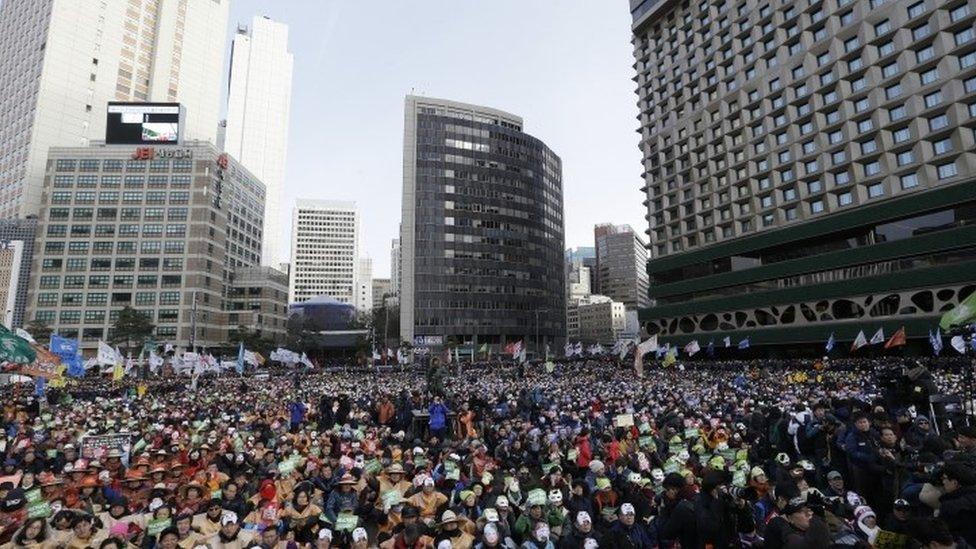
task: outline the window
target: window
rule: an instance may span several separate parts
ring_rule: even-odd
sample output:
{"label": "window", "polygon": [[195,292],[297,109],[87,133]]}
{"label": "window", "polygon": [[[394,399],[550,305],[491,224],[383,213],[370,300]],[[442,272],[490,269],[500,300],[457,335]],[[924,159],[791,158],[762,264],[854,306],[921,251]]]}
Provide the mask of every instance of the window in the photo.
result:
{"label": "window", "polygon": [[969,4],[963,4],[955,8],[950,11],[950,18],[952,22],[956,22],[960,20],[969,15],[970,10]]}
{"label": "window", "polygon": [[852,37],[844,42],[844,46],[845,52],[849,53],[855,50],[860,47],[860,42],[858,37]]}
{"label": "window", "polygon": [[810,206],[811,212],[815,214],[820,213],[824,211],[824,204],[823,200],[816,200],[812,202],[811,201]]}
{"label": "window", "polygon": [[802,143],[802,149],[804,154],[811,154],[815,152],[816,148],[815,141],[810,140]]}
{"label": "window", "polygon": [[927,85],[932,83],[938,80],[939,76],[938,69],[934,68],[921,73],[921,80],[923,85]]}
{"label": "window", "polygon": [[933,143],[933,147],[935,154],[940,155],[952,151],[953,147],[952,142],[950,138],[946,138],[937,141]]}
{"label": "window", "polygon": [[900,84],[895,84],[885,88],[885,93],[886,99],[890,100],[899,97],[902,93],[902,89]]}
{"label": "window", "polygon": [[844,26],[851,24],[853,21],[853,11],[848,11],[841,14],[840,19],[841,25]]}
{"label": "window", "polygon": [[877,151],[877,141],[873,140],[864,141],[859,143],[862,155],[869,154],[873,153]]}
{"label": "window", "polygon": [[889,32],[891,32],[892,28],[889,20],[886,19],[879,23],[874,26],[875,36],[881,36]]}
{"label": "window", "polygon": [[899,105],[888,110],[890,121],[894,122],[903,118],[908,114],[904,105]]}
{"label": "window", "polygon": [[864,165],[865,176],[870,177],[879,174],[881,170],[880,163],[877,161],[873,161]]}
{"label": "window", "polygon": [[971,27],[955,33],[954,36],[956,46],[962,45],[972,41],[976,38],[976,31]]}
{"label": "window", "polygon": [[841,206],[845,206],[849,205],[853,203],[853,193],[849,191],[837,195],[838,199],[838,204]]}
{"label": "window", "polygon": [[964,80],[964,86],[966,93],[971,93],[976,92],[976,77],[972,77]]}
{"label": "window", "polygon": [[838,150],[831,154],[832,163],[836,166],[845,162],[847,159],[846,151],[842,150]]}
{"label": "window", "polygon": [[917,2],[908,7],[907,11],[908,13],[908,17],[911,19],[921,16],[926,11],[925,7],[924,2]]}
{"label": "window", "polygon": [[868,132],[873,129],[873,123],[871,119],[860,120],[857,124],[858,131],[864,133]]}
{"label": "window", "polygon": [[931,31],[928,23],[924,23],[914,28],[911,30],[913,39],[917,41],[922,39],[929,35]]}
{"label": "window", "polygon": [[828,133],[829,144],[835,144],[840,143],[843,139],[843,133],[839,130]]}
{"label": "window", "polygon": [[810,175],[816,173],[818,170],[818,162],[815,160],[805,162],[804,166],[806,175]]}
{"label": "window", "polygon": [[958,174],[954,161],[949,163],[943,164],[937,167],[938,176],[939,180],[945,180],[954,177]]}
{"label": "window", "polygon": [[772,206],[773,204],[773,199],[772,195],[768,195],[760,198],[761,207],[763,208],[767,208]]}
{"label": "window", "polygon": [[778,153],[778,157],[779,163],[784,163],[789,162],[791,158],[790,152],[789,150],[785,150]]}
{"label": "window", "polygon": [[893,62],[883,66],[882,69],[882,73],[884,78],[889,78],[899,73],[899,68],[897,62]]}
{"label": "window", "polygon": [[935,117],[929,118],[928,121],[930,131],[937,131],[948,127],[949,123],[947,115],[943,114]]}
{"label": "window", "polygon": [[918,181],[917,174],[912,173],[900,176],[900,182],[902,189],[908,189],[913,188],[918,186]]}
{"label": "window", "polygon": [[822,95],[825,104],[830,104],[836,102],[839,98],[838,94],[836,90],[832,90]]}
{"label": "window", "polygon": [[897,164],[900,167],[914,162],[914,156],[913,151],[909,150],[897,154],[896,158]]}
{"label": "window", "polygon": [[870,107],[870,103],[867,97],[865,97],[858,100],[854,103],[854,107],[855,111],[859,113],[869,109]]}
{"label": "window", "polygon": [[867,84],[866,78],[862,76],[851,82],[852,90],[853,92],[857,92],[862,90],[866,88]]}
{"label": "window", "polygon": [[895,51],[895,44],[890,40],[877,46],[880,57],[884,57],[893,54]]}
{"label": "window", "polygon": [[942,96],[941,91],[937,91],[931,93],[924,96],[924,103],[927,108],[931,108],[941,103],[942,101]]}
{"label": "window", "polygon": [[807,189],[809,194],[814,194],[822,191],[823,187],[821,181],[818,180],[807,183]]}
{"label": "window", "polygon": [[783,200],[786,201],[791,201],[797,199],[797,193],[795,188],[791,187],[782,190]]}
{"label": "window", "polygon": [[791,221],[797,219],[798,214],[797,213],[797,208],[795,207],[784,208],[784,216],[786,220]]}
{"label": "window", "polygon": [[839,172],[834,174],[834,180],[835,186],[842,186],[850,183],[850,176],[849,172],[845,171],[843,172]]}
{"label": "window", "polygon": [[819,78],[821,86],[826,86],[833,82],[834,78],[832,72],[826,72],[828,73],[821,74]]}
{"label": "window", "polygon": [[848,71],[851,73],[855,72],[859,70],[863,67],[863,62],[860,57],[851,60],[847,62]]}
{"label": "window", "polygon": [[805,71],[803,66],[802,65],[796,67],[792,69],[792,77],[795,79],[799,79],[805,76]]}
{"label": "window", "polygon": [[971,52],[959,58],[960,69],[964,70],[976,65],[976,52]]}
{"label": "window", "polygon": [[763,226],[766,227],[772,226],[775,222],[775,213],[765,213],[761,218]]}
{"label": "window", "polygon": [[825,27],[822,26],[814,30],[814,41],[819,41],[823,40],[828,37],[827,31]]}
{"label": "window", "polygon": [[918,63],[922,63],[928,60],[934,58],[935,54],[933,46],[930,45],[916,51],[916,59]]}
{"label": "window", "polygon": [[876,198],[884,195],[884,188],[882,183],[876,183],[868,186],[868,194],[869,198]]}
{"label": "window", "polygon": [[909,140],[911,137],[911,135],[909,127],[903,127],[893,132],[893,139],[895,143],[902,143]]}

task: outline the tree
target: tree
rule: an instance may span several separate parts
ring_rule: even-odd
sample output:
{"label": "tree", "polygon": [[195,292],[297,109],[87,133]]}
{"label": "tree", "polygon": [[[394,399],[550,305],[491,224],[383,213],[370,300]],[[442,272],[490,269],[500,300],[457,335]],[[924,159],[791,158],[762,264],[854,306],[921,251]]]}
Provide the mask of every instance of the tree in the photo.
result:
{"label": "tree", "polygon": [[289,317],[286,324],[286,345],[291,350],[299,352],[306,352],[316,347],[316,335],[323,330],[319,323],[309,316],[298,314],[294,314]]}
{"label": "tree", "polygon": [[263,355],[268,356],[271,350],[276,346],[276,342],[272,338],[264,337],[258,331],[250,329],[240,324],[236,329],[232,329],[229,335],[229,339],[235,349],[242,342],[246,349],[259,352]]}
{"label": "tree", "polygon": [[44,344],[48,344],[53,330],[51,328],[46,321],[35,319],[27,323],[24,328],[38,343]]}
{"label": "tree", "polygon": [[151,336],[155,328],[155,326],[147,316],[127,306],[120,311],[117,319],[113,327],[113,335],[109,342],[116,344],[124,342],[126,351],[132,348],[132,344],[135,343],[140,346]]}

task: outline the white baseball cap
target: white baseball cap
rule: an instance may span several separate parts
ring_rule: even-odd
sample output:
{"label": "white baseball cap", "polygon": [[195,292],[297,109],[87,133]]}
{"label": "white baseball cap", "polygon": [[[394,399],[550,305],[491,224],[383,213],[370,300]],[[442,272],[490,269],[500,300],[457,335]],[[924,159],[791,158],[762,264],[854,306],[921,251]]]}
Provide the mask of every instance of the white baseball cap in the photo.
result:
{"label": "white baseball cap", "polygon": [[577,524],[589,523],[593,524],[591,518],[588,512],[584,511],[579,511],[576,516],[576,520]]}
{"label": "white baseball cap", "polygon": [[352,538],[353,542],[357,542],[364,541],[368,539],[368,535],[366,530],[362,527],[358,527],[352,531]]}
{"label": "white baseball cap", "polygon": [[623,503],[620,508],[620,513],[623,515],[634,515],[635,511],[634,506],[630,503]]}

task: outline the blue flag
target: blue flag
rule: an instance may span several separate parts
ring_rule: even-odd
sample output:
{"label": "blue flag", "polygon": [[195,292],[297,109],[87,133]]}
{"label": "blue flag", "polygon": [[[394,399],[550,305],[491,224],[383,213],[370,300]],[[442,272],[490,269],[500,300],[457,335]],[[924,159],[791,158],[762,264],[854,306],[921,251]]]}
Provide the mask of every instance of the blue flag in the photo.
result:
{"label": "blue flag", "polygon": [[826,342],[825,349],[827,353],[831,352],[835,345],[835,337],[833,331]]}
{"label": "blue flag", "polygon": [[52,334],[50,338],[50,351],[63,359],[67,356],[77,356],[78,348],[78,343],[76,339],[70,339],[62,337],[56,334]]}
{"label": "blue flag", "polygon": [[34,395],[38,397],[43,397],[45,393],[46,383],[47,385],[47,378],[39,376],[35,378],[35,388]]}
{"label": "blue flag", "polygon": [[238,374],[243,374],[245,358],[245,351],[244,347],[243,342],[240,342],[238,355],[237,359],[236,370]]}
{"label": "blue flag", "polygon": [[942,340],[941,329],[938,327],[934,336],[930,335],[930,343],[932,347],[935,356],[939,356],[943,347]]}
{"label": "blue flag", "polygon": [[711,357],[715,357],[714,340],[710,340],[707,346],[706,351],[707,356]]}
{"label": "blue flag", "polygon": [[747,349],[750,347],[750,342],[748,337],[741,340],[738,344],[738,349],[742,350]]}

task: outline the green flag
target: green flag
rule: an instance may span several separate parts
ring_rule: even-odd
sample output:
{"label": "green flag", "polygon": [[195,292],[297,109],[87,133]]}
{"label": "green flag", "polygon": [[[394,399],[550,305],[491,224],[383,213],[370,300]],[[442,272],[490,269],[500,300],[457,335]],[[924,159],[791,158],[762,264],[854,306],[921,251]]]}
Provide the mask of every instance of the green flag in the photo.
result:
{"label": "green flag", "polygon": [[973,292],[963,301],[957,306],[942,315],[939,325],[942,329],[947,331],[954,325],[962,325],[976,320],[976,292]]}
{"label": "green flag", "polygon": [[31,347],[29,342],[6,329],[0,325],[0,362],[8,362],[22,364],[29,364],[34,362],[36,358],[36,352]]}

